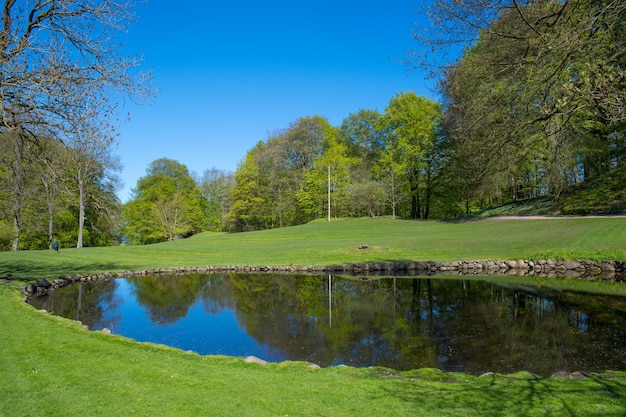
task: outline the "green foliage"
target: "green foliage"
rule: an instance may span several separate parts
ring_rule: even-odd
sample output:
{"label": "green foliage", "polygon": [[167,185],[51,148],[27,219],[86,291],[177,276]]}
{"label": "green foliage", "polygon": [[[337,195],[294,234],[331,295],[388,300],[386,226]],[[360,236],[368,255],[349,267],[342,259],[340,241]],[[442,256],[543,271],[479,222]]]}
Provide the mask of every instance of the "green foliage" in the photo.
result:
{"label": "green foliage", "polygon": [[328,170],[330,166],[331,210],[333,217],[392,214],[403,198],[411,204],[414,217],[427,218],[433,189],[435,147],[438,124],[441,116],[438,104],[412,93],[402,93],[393,98],[384,116],[377,112],[364,110],[347,118],[339,129],[332,126],[324,119],[318,116],[301,118],[292,124],[284,131],[258,144],[248,154],[236,172],[232,206],[229,215],[234,230],[251,230],[301,224],[317,218],[326,217],[328,208]]}
{"label": "green foliage", "polygon": [[207,203],[205,214],[207,229],[211,231],[221,231],[227,226],[226,217],[232,206],[232,193],[235,180],[233,173],[222,171],[214,168],[205,171],[201,180],[200,185],[201,192]]}
{"label": "green foliage", "polygon": [[13,236],[13,229],[11,225],[8,221],[4,220],[0,220],[0,250],[5,251],[10,249]]}
{"label": "green foliage", "polygon": [[[79,191],[76,185],[77,162],[71,157],[76,151],[50,138],[0,134],[1,158],[4,169],[0,169],[0,222],[11,228],[9,243],[5,240],[9,235],[4,235],[0,240],[1,250],[16,249],[47,249],[54,239],[58,239],[65,248],[76,245],[78,234],[78,204]],[[87,162],[97,168],[84,182],[83,190],[89,192],[85,202],[85,212],[87,220],[84,227],[84,243],[88,246],[110,245],[119,240],[119,226],[117,222],[119,214],[119,202],[114,192],[114,180],[106,169],[95,161]],[[19,220],[16,228],[16,216]]]}
{"label": "green foliage", "polygon": [[626,211],[626,168],[621,167],[610,172],[571,188],[561,199],[562,208],[562,212],[566,214],[576,214],[580,215],[591,214],[602,214],[621,213]]}
{"label": "green foliage", "polygon": [[[623,23],[626,12],[624,5],[613,2],[590,3],[585,1],[566,7],[557,2],[523,2],[510,9],[506,4],[486,3],[471,6],[467,3],[442,0],[432,6],[451,19],[443,23],[451,26],[452,37],[476,33],[476,42],[465,49],[462,58],[446,70],[442,83],[445,100],[445,127],[452,152],[449,172],[458,178],[461,199],[472,199],[478,207],[545,195],[557,196],[573,184],[604,175],[623,165],[624,149],[624,114],[615,105],[624,101],[624,55],[616,51],[624,48]],[[475,27],[468,22],[481,22]]]}
{"label": "green foliage", "polygon": [[387,132],[383,155],[379,163],[388,169],[382,170],[395,176],[394,182],[405,183],[409,189],[405,191],[411,202],[410,212],[406,217],[428,219],[430,210],[430,200],[432,193],[433,166],[432,161],[434,154],[437,137],[437,128],[441,119],[441,110],[439,104],[412,92],[398,94],[392,98],[381,121],[381,129]]}
{"label": "green foliage", "polygon": [[162,158],[151,163],[147,170],[147,175],[139,180],[134,192],[133,198],[125,205],[122,217],[124,225],[124,233],[131,244],[141,244],[170,241],[178,237],[185,237],[205,230],[207,203],[195,181],[190,176],[186,166],[170,159]]}
{"label": "green foliage", "polygon": [[[253,230],[261,228],[268,223],[263,213],[267,204],[266,195],[262,190],[262,185],[259,171],[259,167],[256,161],[255,151],[248,152],[245,159],[240,165],[234,176],[235,182],[233,189],[233,203],[228,214],[231,223],[236,230]],[[266,146],[260,142],[254,150],[259,150]]]}
{"label": "green foliage", "polygon": [[233,189],[233,203],[229,216],[234,230],[255,230],[299,224],[319,217],[327,200],[327,169],[329,165],[335,169],[335,186],[342,192],[347,192],[345,185],[349,180],[348,169],[351,160],[345,155],[346,147],[336,139],[337,129],[331,126],[326,119],[316,116],[302,118],[293,123],[284,131],[264,142],[259,142],[247,155],[235,174],[235,185]]}
{"label": "green foliage", "polygon": [[340,141],[347,143],[349,156],[356,158],[357,162],[355,179],[365,181],[373,176],[374,167],[378,162],[381,153],[384,148],[385,136],[384,129],[381,129],[382,124],[381,120],[382,116],[378,111],[362,109],[355,114],[351,114],[344,119],[340,127]]}

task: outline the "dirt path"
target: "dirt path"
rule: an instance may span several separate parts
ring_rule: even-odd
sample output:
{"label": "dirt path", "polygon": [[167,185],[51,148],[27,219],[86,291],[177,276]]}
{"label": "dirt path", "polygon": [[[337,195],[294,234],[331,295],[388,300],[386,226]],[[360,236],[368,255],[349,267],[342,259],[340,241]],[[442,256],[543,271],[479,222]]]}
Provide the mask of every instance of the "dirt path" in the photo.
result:
{"label": "dirt path", "polygon": [[587,219],[610,218],[626,218],[626,215],[599,215],[577,216],[569,216],[565,215],[561,216],[545,216],[531,215],[527,216],[519,215],[506,215],[502,216],[497,216],[481,218],[481,220],[491,220],[495,221],[504,220],[548,220],[571,219]]}

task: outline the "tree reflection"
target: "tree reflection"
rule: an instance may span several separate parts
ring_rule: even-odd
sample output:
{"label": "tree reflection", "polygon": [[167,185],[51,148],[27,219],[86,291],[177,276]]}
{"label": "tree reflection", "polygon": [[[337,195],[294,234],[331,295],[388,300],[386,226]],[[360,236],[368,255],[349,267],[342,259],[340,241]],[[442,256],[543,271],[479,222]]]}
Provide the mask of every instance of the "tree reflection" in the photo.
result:
{"label": "tree reflection", "polygon": [[134,288],[134,292],[138,303],[145,307],[152,322],[160,324],[165,324],[174,322],[186,316],[189,308],[195,301],[199,295],[204,285],[209,279],[208,275],[192,274],[194,275],[163,275],[129,278],[128,281]]}
{"label": "tree reflection", "polygon": [[234,309],[235,303],[233,296],[232,284],[227,273],[226,274],[210,275],[209,278],[202,287],[200,294],[205,312],[212,314],[216,314],[225,309],[231,310]]}
{"label": "tree reflection", "polygon": [[[598,347],[597,337],[581,335],[580,329],[572,329],[572,315],[579,316],[578,310],[583,306],[564,303],[559,295],[537,294],[501,287],[493,283],[474,281],[415,279],[392,279],[363,282],[349,279],[337,279],[333,281],[332,326],[328,309],[328,280],[320,277],[233,276],[238,319],[260,343],[285,352],[289,357],[308,360],[323,365],[342,363],[359,366],[376,365],[401,369],[432,367],[476,373],[492,370],[511,372],[524,369],[547,376],[556,369],[576,370],[590,368],[581,366],[580,352],[588,359]],[[602,349],[610,351],[603,369],[621,369],[624,365],[624,354],[614,339],[624,342],[624,327],[603,336]],[[585,328],[590,330],[587,318]]]}
{"label": "tree reflection", "polygon": [[[501,283],[476,280],[413,278],[359,279],[322,276],[229,274],[213,275],[194,274],[128,278],[138,303],[144,307],[153,322],[165,325],[185,317],[193,304],[200,301],[205,312],[216,317],[223,310],[233,311],[240,327],[261,346],[289,359],[310,361],[324,366],[341,363],[357,366],[381,366],[399,369],[430,367],[478,374],[486,371],[505,372],[527,370],[540,375],[548,375],[557,370],[624,370],[626,366],[626,299],[618,297],[599,296],[535,287],[514,288]],[[93,325],[104,319],[115,320],[114,308],[119,301],[115,295],[115,280],[60,289],[41,301],[40,308]]]}
{"label": "tree reflection", "polygon": [[[114,311],[117,307],[119,300],[115,295],[115,290],[117,286],[117,282],[113,280],[98,282],[85,282],[58,289],[43,297],[31,297],[29,302],[39,308],[44,309],[53,314],[79,321],[90,328],[93,328],[103,321],[104,314],[108,311]],[[107,319],[110,328],[120,318],[113,316]]]}

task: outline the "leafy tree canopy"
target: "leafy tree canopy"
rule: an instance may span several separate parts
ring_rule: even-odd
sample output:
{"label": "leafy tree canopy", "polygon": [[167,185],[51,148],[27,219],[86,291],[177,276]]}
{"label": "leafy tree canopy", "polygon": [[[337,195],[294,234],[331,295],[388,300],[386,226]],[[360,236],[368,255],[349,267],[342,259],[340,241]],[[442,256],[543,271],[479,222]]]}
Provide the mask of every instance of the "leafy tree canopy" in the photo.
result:
{"label": "leafy tree canopy", "polygon": [[179,237],[184,237],[205,230],[205,215],[207,207],[207,201],[202,195],[200,188],[190,174],[186,166],[174,160],[163,158],[151,162],[147,170],[147,175],[139,179],[136,187],[133,191],[133,198],[124,206],[123,217],[125,234],[131,243],[145,244],[169,240]]}

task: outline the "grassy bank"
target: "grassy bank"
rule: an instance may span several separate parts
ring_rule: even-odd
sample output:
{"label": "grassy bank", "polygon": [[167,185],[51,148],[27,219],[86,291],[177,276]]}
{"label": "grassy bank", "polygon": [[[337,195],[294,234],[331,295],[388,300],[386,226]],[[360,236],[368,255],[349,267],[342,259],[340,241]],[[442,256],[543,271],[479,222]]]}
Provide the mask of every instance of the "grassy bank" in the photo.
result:
{"label": "grassy bank", "polygon": [[[609,416],[626,415],[626,372],[613,372],[581,378],[541,378],[524,373],[476,377],[460,374],[443,374],[431,369],[397,373],[389,370],[344,368],[308,369],[305,363],[247,364],[240,358],[206,357],[83,329],[80,324],[39,312],[23,302],[16,285],[44,276],[176,266],[268,264],[277,265],[409,260],[505,259],[532,258],[536,253],[551,252],[599,257],[623,253],[626,240],[626,219],[588,219],[450,223],[358,219],[314,223],[300,227],[234,235],[206,233],[187,240],[143,247],[89,248],[65,250],[58,254],[47,252],[0,253],[0,310],[0,416],[32,416],[127,415],[152,416],[395,416],[424,415],[449,416],[466,415]],[[361,244],[368,244],[371,250],[356,250]]]}
{"label": "grassy bank", "polygon": [[[117,271],[164,267],[217,265],[323,265],[354,262],[427,261],[526,259],[548,256],[600,259],[609,257],[615,259],[626,258],[626,218],[535,220],[514,220],[500,221],[486,220],[457,223],[364,218],[314,222],[303,226],[239,234],[205,233],[184,240],[148,246],[64,249],[58,254],[51,251],[25,251],[0,254],[0,277],[28,279],[106,271]],[[369,245],[368,250],[357,250],[358,245]]]}

